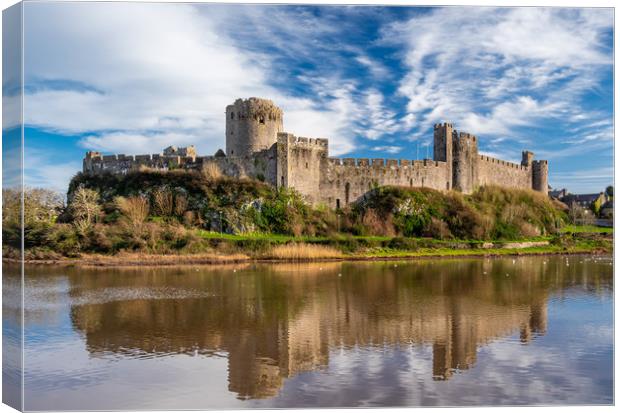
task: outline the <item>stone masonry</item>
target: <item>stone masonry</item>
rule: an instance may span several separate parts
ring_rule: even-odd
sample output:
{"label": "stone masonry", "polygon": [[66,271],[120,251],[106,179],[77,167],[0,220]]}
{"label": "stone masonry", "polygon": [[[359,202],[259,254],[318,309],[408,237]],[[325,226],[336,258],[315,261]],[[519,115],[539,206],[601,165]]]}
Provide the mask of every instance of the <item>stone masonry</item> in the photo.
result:
{"label": "stone masonry", "polygon": [[245,100],[238,99],[226,108],[226,152],[219,150],[212,156],[197,156],[194,146],[182,148],[170,146],[160,154],[144,155],[103,155],[99,152],[89,151],[83,161],[83,172],[92,174],[103,173],[123,174],[144,167],[162,170],[179,169],[201,169],[210,164],[216,165],[223,174],[235,177],[248,177],[269,183],[276,187],[294,188],[313,204],[324,204],[333,208],[343,207],[357,200],[374,187],[384,185],[411,187],[425,187],[441,190],[455,190],[470,194],[478,186],[490,184],[538,191],[546,194],[548,186],[548,164],[546,160],[533,160],[534,154],[528,151],[522,152],[522,162],[518,164],[478,154],[478,138],[468,133],[456,131],[451,123],[435,124],[434,129],[434,153],[433,160],[329,158],[328,153],[328,140],[298,137],[284,131],[282,110],[268,99],[250,98]]}

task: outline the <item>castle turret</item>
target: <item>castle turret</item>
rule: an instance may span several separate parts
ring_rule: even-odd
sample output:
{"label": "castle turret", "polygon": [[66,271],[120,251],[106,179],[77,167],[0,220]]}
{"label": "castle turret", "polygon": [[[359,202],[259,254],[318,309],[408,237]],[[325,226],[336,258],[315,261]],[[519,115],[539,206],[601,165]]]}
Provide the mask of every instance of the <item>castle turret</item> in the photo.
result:
{"label": "castle turret", "polygon": [[[436,161],[446,162],[448,170],[446,174],[450,177],[450,181],[452,181],[453,144],[453,125],[450,123],[434,124],[434,138],[433,159]],[[447,189],[451,189],[453,185],[453,182],[448,182]]]}
{"label": "castle turret", "polygon": [[522,158],[521,165],[524,166],[530,167],[532,164],[534,156],[534,153],[530,151],[522,151]]}
{"label": "castle turret", "polygon": [[548,164],[547,160],[538,160],[532,162],[532,190],[543,192],[544,194],[548,194]]}
{"label": "castle turret", "polygon": [[278,133],[283,131],[283,115],[281,110],[270,100],[253,97],[245,100],[237,99],[233,105],[226,106],[226,155],[236,157],[247,156],[259,151],[267,149],[276,143]]}
{"label": "castle turret", "polygon": [[477,138],[469,133],[462,132],[458,133],[454,130],[453,135],[453,188],[464,193],[472,193],[478,182],[478,161],[479,157],[478,153]]}
{"label": "castle turret", "polygon": [[103,159],[102,155],[100,152],[96,151],[87,151],[86,154],[85,158],[83,158],[83,172],[88,173],[93,173],[95,170],[93,163],[93,161],[102,161]]}

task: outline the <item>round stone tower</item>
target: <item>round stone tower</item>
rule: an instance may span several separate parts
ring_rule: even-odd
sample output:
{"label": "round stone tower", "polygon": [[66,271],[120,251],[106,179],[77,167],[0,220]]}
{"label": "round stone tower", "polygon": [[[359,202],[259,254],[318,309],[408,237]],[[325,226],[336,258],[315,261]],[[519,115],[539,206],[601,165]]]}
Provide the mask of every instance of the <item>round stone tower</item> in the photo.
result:
{"label": "round stone tower", "polygon": [[547,160],[540,160],[532,162],[532,184],[533,190],[543,192],[544,194],[548,194],[548,164]]}
{"label": "round stone tower", "polygon": [[453,169],[453,185],[456,190],[467,194],[472,193],[478,181],[478,147],[477,138],[473,135],[463,132],[459,132],[458,135],[453,134],[453,158],[454,162]]}
{"label": "round stone tower", "polygon": [[248,99],[237,99],[233,104],[226,107],[226,155],[235,157],[244,156],[269,148],[276,143],[278,132],[283,132],[283,112],[270,100],[252,97]]}

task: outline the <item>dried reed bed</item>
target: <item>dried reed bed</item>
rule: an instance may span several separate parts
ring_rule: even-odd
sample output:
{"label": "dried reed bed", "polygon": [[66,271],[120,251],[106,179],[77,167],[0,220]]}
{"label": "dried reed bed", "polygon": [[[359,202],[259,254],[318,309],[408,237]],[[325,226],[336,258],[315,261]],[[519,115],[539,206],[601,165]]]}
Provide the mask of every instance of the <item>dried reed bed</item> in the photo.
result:
{"label": "dried reed bed", "polygon": [[206,162],[203,166],[201,171],[204,177],[208,180],[212,181],[216,181],[222,178],[223,174],[220,168],[216,163],[212,162]]}
{"label": "dried reed bed", "polygon": [[141,253],[132,253],[122,252],[114,255],[88,254],[82,255],[78,261],[80,265],[93,266],[162,266],[209,264],[221,264],[242,262],[251,259],[247,255],[238,253],[222,255],[214,253],[186,254],[168,254],[164,255]]}
{"label": "dried reed bed", "polygon": [[301,243],[288,243],[290,244],[279,245],[274,247],[261,258],[296,261],[343,258],[343,253],[335,248],[327,246]]}

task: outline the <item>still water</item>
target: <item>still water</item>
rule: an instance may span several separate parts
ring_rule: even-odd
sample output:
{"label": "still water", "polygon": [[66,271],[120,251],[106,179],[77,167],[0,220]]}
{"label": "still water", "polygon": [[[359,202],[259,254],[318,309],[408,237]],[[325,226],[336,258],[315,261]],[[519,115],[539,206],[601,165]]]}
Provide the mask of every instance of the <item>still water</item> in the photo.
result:
{"label": "still water", "polygon": [[[26,271],[25,300],[25,409],[32,410],[249,408],[254,407],[575,404],[613,404],[613,274],[611,257],[560,256],[432,261],[289,264],[254,264],[182,268],[88,269],[53,267],[29,267]],[[5,267],[5,300],[20,293],[10,291],[10,273]],[[4,312],[5,324],[11,325],[11,312]]]}

